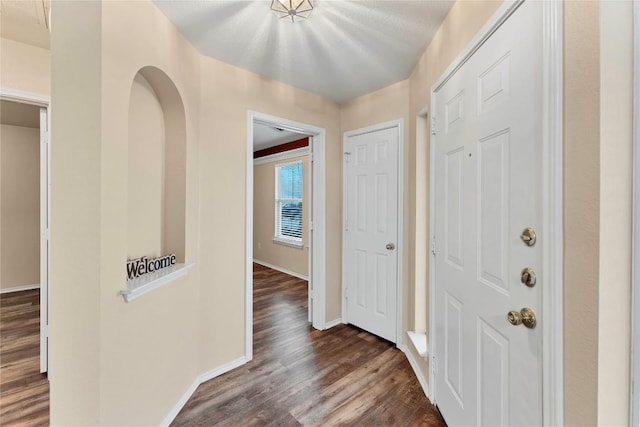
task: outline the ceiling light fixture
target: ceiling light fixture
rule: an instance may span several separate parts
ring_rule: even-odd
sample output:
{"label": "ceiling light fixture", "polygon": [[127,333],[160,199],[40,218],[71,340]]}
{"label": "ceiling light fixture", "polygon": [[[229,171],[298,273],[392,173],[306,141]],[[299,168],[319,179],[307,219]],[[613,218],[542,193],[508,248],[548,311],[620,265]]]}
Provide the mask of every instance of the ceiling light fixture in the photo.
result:
{"label": "ceiling light fixture", "polygon": [[313,5],[311,4],[311,0],[272,0],[271,4],[271,8],[279,19],[291,20],[291,22],[297,22],[308,18],[313,9]]}

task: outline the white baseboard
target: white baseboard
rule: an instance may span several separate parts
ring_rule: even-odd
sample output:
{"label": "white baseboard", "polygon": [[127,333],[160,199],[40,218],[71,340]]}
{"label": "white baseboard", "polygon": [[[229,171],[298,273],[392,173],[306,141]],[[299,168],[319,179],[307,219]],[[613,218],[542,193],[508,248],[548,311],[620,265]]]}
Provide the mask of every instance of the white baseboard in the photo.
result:
{"label": "white baseboard", "polygon": [[420,369],[417,362],[412,353],[405,344],[398,346],[398,347],[406,356],[424,392],[426,397],[432,402],[432,396],[430,396],[429,386]]}
{"label": "white baseboard", "polygon": [[328,322],[325,323],[324,330],[329,329],[339,325],[343,323],[341,318],[339,318],[332,321]]}
{"label": "white baseboard", "polygon": [[4,289],[0,289],[0,294],[23,291],[38,289],[40,289],[40,285],[38,284],[33,284],[35,285],[30,285],[18,287],[8,288]]}
{"label": "white baseboard", "polygon": [[207,381],[230,371],[245,364],[247,361],[246,357],[242,357],[221,366],[213,370],[198,376],[185,392],[160,424],[161,427],[168,427],[179,413],[199,386],[203,383]]}
{"label": "white baseboard", "polygon": [[308,281],[309,280],[308,276],[305,276],[300,274],[281,267],[276,266],[266,262],[254,259],[253,262],[255,263],[272,269],[292,276],[303,280]]}

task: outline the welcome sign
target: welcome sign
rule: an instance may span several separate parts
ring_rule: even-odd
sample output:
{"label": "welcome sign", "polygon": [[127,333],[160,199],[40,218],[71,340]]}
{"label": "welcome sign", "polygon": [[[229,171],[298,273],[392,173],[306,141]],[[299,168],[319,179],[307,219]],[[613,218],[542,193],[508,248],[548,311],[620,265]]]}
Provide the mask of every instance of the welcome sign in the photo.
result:
{"label": "welcome sign", "polygon": [[151,273],[176,264],[176,254],[171,254],[148,260],[147,256],[136,259],[127,261],[127,271],[128,279],[131,280],[146,274]]}

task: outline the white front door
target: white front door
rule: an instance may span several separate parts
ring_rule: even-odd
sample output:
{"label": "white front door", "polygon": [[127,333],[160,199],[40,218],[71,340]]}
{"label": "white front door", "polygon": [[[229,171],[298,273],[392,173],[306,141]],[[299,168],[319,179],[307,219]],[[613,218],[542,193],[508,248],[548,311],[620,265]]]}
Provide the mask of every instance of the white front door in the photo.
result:
{"label": "white front door", "polygon": [[[541,288],[539,283],[529,286],[523,283],[522,273],[527,267],[540,278],[542,226],[541,194],[542,80],[542,3],[526,1],[482,45],[435,94],[434,114],[435,118],[435,278],[435,401],[450,426],[509,426],[542,425]],[[508,312],[513,311],[511,319],[517,323],[521,310],[528,307],[538,318],[534,328],[509,323]],[[537,232],[537,242],[530,246],[520,236],[527,227]]]}
{"label": "white front door", "polygon": [[345,162],[344,166],[345,196],[344,264],[343,268],[345,284],[346,322],[396,343],[398,271],[398,168],[399,128],[395,126],[379,130],[347,134],[345,140]]}

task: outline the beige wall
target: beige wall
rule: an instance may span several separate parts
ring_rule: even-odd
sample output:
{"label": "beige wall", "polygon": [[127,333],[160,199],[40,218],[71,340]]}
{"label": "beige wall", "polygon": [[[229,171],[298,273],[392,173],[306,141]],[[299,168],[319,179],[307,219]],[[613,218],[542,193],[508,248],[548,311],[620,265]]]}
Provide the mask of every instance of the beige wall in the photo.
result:
{"label": "beige wall", "polygon": [[[52,64],[54,110],[52,117],[52,254],[51,287],[57,289],[51,300],[51,417],[53,425],[158,425],[198,376],[244,356],[245,253],[244,248],[245,217],[246,117],[249,109],[323,127],[327,132],[326,157],[329,165],[341,165],[338,105],[319,97],[199,55],[150,2],[57,2],[53,3]],[[125,263],[127,258],[128,180],[128,111],[132,82],[139,68],[153,64],[171,77],[183,99],[187,118],[186,261],[197,264],[186,277],[126,305],[117,293],[125,287]],[[327,247],[327,320],[339,318],[340,264],[341,179],[339,173],[327,174]],[[237,206],[232,211],[221,206]]]}
{"label": "beige wall", "polygon": [[599,4],[595,2],[566,2],[564,9],[564,150],[564,332],[565,423],[570,426],[595,425],[597,420],[598,332],[598,288],[600,243],[599,234],[600,163],[599,142],[600,127],[599,106],[600,102],[599,73]]}
{"label": "beige wall", "polygon": [[51,97],[56,106],[51,113],[51,218],[50,299],[49,314],[51,339],[49,356],[50,414],[52,425],[96,425],[100,422],[101,370],[101,342],[102,335],[100,289],[103,279],[101,273],[101,176],[101,49],[101,5],[95,2],[54,2],[51,17],[62,25],[53,25],[51,47],[53,52],[51,65],[52,73]]}
{"label": "beige wall", "polygon": [[0,124],[0,238],[0,289],[5,290],[19,287],[39,285],[40,280],[40,129]]}
{"label": "beige wall", "polygon": [[145,256],[152,258],[165,254],[163,246],[164,212],[164,175],[165,143],[163,111],[154,89],[142,75],[137,74],[133,81],[129,106],[128,163],[128,222],[127,226],[128,232],[127,259],[133,259]]}
{"label": "beige wall", "polygon": [[598,424],[603,425],[629,425],[630,359],[631,294],[632,178],[633,117],[632,113],[633,93],[633,2],[600,2],[600,86],[601,94],[600,115],[601,119],[600,136],[600,186],[601,190],[600,209],[599,318],[598,361]]}
{"label": "beige wall", "polygon": [[[201,222],[200,235],[212,237],[200,240],[201,269],[203,279],[201,299],[208,301],[224,299],[225,305],[219,310],[212,310],[204,305],[201,309],[201,324],[211,326],[200,330],[200,339],[204,347],[201,359],[201,370],[206,371],[243,355],[244,320],[240,318],[244,314],[245,221],[243,213],[245,208],[245,182],[247,109],[312,125],[326,129],[326,160],[327,166],[326,189],[326,224],[327,294],[326,321],[340,318],[340,299],[341,267],[340,260],[342,208],[340,167],[342,156],[338,105],[322,98],[204,56],[201,61],[201,74],[207,76],[207,84],[202,87],[201,140],[199,155],[200,164],[207,166],[201,169]],[[238,210],[221,209],[221,204],[238,206]],[[226,342],[222,349],[217,343]]]}
{"label": "beige wall", "polygon": [[[308,209],[310,205],[309,192],[309,167],[308,156],[302,156],[279,161],[266,163],[254,166],[254,218],[253,225],[254,229],[253,248],[254,259],[288,270],[303,276],[308,276],[309,256],[308,228],[304,225],[309,223]],[[275,168],[278,164],[297,162],[303,162],[303,225],[302,248],[297,248],[273,242],[275,218],[274,198],[275,194]]]}
{"label": "beige wall", "polygon": [[[137,72],[144,66],[156,66],[168,75],[180,92],[186,113],[187,153],[186,260],[197,264],[198,173],[197,150],[200,116],[199,55],[150,2],[55,2],[52,6],[52,105],[52,213],[51,298],[51,419],[53,425],[158,425],[198,375],[198,342],[199,270],[193,268],[187,276],[128,304],[117,293],[126,287],[125,265],[129,250],[128,227],[128,172],[129,108],[132,85]],[[224,301],[219,299],[208,308],[215,311]]]}
{"label": "beige wall", "polygon": [[50,91],[51,63],[51,56],[49,50],[29,45],[5,38],[0,38],[0,86],[4,88],[9,88],[44,95],[49,95]]}

